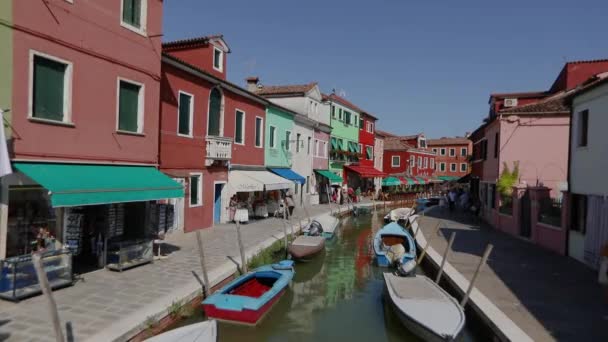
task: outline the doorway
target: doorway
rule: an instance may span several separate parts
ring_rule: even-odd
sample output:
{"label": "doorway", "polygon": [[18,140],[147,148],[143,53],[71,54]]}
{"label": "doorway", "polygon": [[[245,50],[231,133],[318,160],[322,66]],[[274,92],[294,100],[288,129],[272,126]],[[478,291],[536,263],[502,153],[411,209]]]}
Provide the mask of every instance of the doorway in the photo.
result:
{"label": "doorway", "polygon": [[521,199],[520,222],[520,236],[527,238],[531,238],[531,202],[530,195],[527,189]]}
{"label": "doorway", "polygon": [[[173,226],[168,228],[168,230],[176,230],[183,231],[184,227],[184,196],[179,198],[173,198],[169,200],[169,204],[174,206],[174,215]],[[185,178],[173,178],[178,183],[184,188],[185,186]]]}
{"label": "doorway", "polygon": [[214,224],[217,224],[221,222],[221,216],[222,198],[221,194],[225,183],[215,183],[214,188],[214,209],[213,214],[214,220]]}

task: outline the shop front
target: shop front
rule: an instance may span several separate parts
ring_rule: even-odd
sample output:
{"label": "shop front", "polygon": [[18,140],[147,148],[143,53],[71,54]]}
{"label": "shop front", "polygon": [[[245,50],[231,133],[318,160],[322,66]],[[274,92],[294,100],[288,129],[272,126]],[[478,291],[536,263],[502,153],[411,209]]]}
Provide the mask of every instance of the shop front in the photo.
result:
{"label": "shop front", "polygon": [[71,285],[74,272],[79,274],[103,268],[121,271],[153,260],[153,240],[167,227],[172,225],[173,213],[170,205],[157,203],[170,198],[183,197],[183,187],[152,167],[132,166],[37,163],[18,162],[13,165],[16,172],[2,178],[2,186],[6,195],[7,213],[2,232],[3,253],[0,257],[0,296],[6,299],[17,300],[40,292],[31,259],[32,252],[41,252],[44,267],[52,288]]}
{"label": "shop front", "polygon": [[344,171],[347,181],[349,188],[360,189],[361,193],[375,193],[375,179],[382,178],[387,176],[387,174],[383,172],[372,167],[361,166],[357,165],[348,165],[344,167]]}
{"label": "shop front", "polygon": [[328,170],[315,170],[316,183],[317,189],[315,189],[319,195],[319,203],[324,204],[329,203],[330,197],[333,192],[332,188],[337,188],[341,187],[343,182],[343,178]]}

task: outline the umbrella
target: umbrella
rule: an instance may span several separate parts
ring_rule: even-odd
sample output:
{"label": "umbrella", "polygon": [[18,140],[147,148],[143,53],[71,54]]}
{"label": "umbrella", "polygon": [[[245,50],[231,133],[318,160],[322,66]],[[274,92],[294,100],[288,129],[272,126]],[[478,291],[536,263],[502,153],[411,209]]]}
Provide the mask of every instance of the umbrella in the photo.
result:
{"label": "umbrella", "polygon": [[400,180],[394,177],[386,177],[388,178],[384,178],[382,182],[382,186],[397,186],[402,184]]}

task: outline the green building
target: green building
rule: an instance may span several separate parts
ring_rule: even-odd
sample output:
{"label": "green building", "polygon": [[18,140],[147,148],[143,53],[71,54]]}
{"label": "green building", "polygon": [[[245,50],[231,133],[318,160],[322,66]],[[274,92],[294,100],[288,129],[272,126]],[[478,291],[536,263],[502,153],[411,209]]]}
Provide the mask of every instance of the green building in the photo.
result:
{"label": "green building", "polygon": [[295,138],[294,127],[294,118],[292,113],[271,105],[266,107],[266,126],[265,149],[265,166],[269,168],[290,168],[292,163],[292,153],[291,149],[294,144],[285,144]]}
{"label": "green building", "polygon": [[356,106],[347,100],[335,94],[330,94],[323,97],[325,103],[329,106],[330,114],[330,127],[331,125],[329,170],[334,173],[345,179],[343,169],[344,165],[358,162],[359,154],[359,118],[361,110]]}

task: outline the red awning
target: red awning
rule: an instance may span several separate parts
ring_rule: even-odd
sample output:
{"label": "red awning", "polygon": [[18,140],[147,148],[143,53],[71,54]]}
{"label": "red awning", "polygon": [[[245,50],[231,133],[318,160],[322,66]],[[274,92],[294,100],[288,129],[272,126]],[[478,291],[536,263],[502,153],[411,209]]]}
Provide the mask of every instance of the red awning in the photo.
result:
{"label": "red awning", "polygon": [[357,173],[363,178],[387,177],[387,174],[372,167],[367,167],[352,165],[346,165],[345,168]]}

